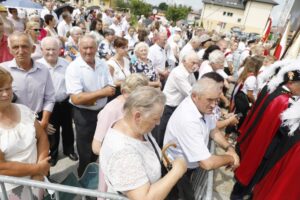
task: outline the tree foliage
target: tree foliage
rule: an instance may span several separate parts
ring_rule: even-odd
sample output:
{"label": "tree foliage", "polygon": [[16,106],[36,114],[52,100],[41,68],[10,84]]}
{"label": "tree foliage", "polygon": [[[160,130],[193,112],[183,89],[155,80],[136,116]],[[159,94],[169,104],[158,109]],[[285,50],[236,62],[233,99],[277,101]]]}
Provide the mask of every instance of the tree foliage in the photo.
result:
{"label": "tree foliage", "polygon": [[163,3],[160,3],[158,7],[160,10],[167,11],[168,7],[168,6],[165,2],[161,2]]}
{"label": "tree foliage", "polygon": [[130,4],[129,3],[125,3],[125,1],[123,0],[113,0],[115,1],[111,1],[113,2],[113,6],[119,8],[129,8],[130,6]]}
{"label": "tree foliage", "polygon": [[145,15],[143,16],[148,17],[152,10],[152,6],[151,5],[140,0],[131,0],[130,3],[130,8],[131,12],[135,15]]}
{"label": "tree foliage", "polygon": [[166,18],[170,21],[177,21],[182,19],[186,19],[188,15],[191,10],[191,7],[188,7],[180,5],[179,6],[175,5],[173,6],[168,6],[168,8],[166,12]]}

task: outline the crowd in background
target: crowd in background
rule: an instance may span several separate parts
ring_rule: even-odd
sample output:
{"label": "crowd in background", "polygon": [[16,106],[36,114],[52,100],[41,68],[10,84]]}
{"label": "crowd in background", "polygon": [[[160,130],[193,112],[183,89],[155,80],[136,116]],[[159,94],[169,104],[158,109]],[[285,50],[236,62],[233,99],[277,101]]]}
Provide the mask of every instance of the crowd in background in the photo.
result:
{"label": "crowd in background", "polygon": [[[243,136],[247,124],[258,124],[247,116],[256,112],[250,109],[261,109],[256,101],[265,102],[261,94],[270,79],[271,67],[276,60],[270,53],[271,46],[258,40],[247,40],[233,35],[229,37],[216,32],[174,22],[164,23],[157,18],[149,25],[144,24],[142,17],[135,26],[131,24],[130,14],[109,9],[102,11],[98,9],[85,10],[80,4],[71,12],[67,9],[58,16],[54,11],[55,3],[47,1],[42,12],[27,12],[24,18],[19,9],[0,7],[0,103],[0,160],[7,164],[0,164],[0,174],[27,177],[38,180],[43,180],[43,176],[49,176],[48,171],[50,166],[55,166],[58,160],[60,133],[62,134],[63,153],[74,161],[79,160],[78,175],[82,175],[87,165],[99,159],[101,165],[99,190],[121,193],[132,199],[195,199],[189,192],[182,194],[182,190],[187,190],[192,171],[199,167],[205,170],[210,170],[225,166],[234,170],[238,169],[237,179],[232,198],[237,199],[250,193],[258,181],[245,181],[241,177],[243,162],[233,146],[237,137]],[[283,80],[275,88],[285,85],[284,91],[292,96],[299,96],[299,65],[295,62],[295,67],[281,73]],[[168,152],[173,161],[173,168],[168,172],[161,171],[161,147],[172,142],[176,144],[177,148],[171,148]],[[220,155],[216,155],[207,148],[210,138],[226,151]],[[265,193],[260,184],[255,191],[256,198]],[[17,147],[20,154],[10,155],[12,150]],[[12,197],[19,192],[11,185]],[[250,157],[242,145],[242,155]],[[34,191],[37,197],[41,196],[41,191]],[[280,113],[269,118],[279,119]],[[284,67],[290,62],[277,64]],[[281,104],[286,106],[288,100]],[[277,131],[278,125],[273,131]]]}

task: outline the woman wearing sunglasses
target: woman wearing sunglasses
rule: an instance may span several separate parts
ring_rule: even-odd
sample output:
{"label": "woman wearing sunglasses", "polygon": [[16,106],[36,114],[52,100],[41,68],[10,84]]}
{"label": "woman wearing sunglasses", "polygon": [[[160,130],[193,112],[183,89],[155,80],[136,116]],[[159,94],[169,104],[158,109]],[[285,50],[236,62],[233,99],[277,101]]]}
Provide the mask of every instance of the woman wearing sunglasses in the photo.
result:
{"label": "woman wearing sunglasses", "polygon": [[39,34],[40,36],[40,31],[41,31],[39,23],[32,21],[30,21],[26,23],[26,28],[25,33],[27,33],[29,35],[33,42],[35,47],[35,51],[34,52],[31,56],[33,60],[38,60],[36,59],[42,58],[42,53],[40,43],[38,40]]}

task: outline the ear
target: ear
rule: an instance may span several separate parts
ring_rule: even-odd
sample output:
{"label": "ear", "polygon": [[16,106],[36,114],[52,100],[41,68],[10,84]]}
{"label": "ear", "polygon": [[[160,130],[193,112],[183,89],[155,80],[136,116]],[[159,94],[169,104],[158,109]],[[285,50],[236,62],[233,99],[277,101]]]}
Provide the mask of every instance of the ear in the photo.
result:
{"label": "ear", "polygon": [[137,111],[133,111],[133,114],[135,122],[139,122],[141,118],[141,112],[136,110]]}
{"label": "ear", "polygon": [[36,48],[36,47],[33,43],[32,48],[32,49],[31,53],[34,53]]}

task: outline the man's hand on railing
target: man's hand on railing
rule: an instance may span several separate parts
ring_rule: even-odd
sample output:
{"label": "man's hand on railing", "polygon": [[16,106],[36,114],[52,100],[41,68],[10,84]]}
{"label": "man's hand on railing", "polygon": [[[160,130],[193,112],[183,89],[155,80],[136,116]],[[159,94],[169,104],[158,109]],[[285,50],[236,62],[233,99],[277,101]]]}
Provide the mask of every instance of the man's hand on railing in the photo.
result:
{"label": "man's hand on railing", "polygon": [[[234,162],[231,166],[230,164],[230,167],[233,172],[238,166],[239,168],[240,162],[240,161],[239,157],[235,151],[234,148],[229,148],[226,153],[226,154],[231,156],[234,158]],[[227,166],[226,168],[228,168]]]}

